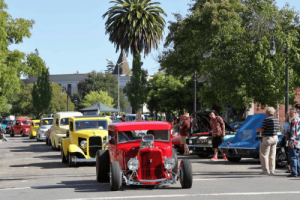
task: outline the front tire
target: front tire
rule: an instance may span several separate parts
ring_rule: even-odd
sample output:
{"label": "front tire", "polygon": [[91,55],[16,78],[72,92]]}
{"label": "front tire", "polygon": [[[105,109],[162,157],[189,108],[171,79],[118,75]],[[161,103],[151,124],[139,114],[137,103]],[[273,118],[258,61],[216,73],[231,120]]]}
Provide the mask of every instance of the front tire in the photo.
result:
{"label": "front tire", "polygon": [[231,162],[238,162],[242,159],[240,158],[239,158],[227,157],[227,160]]}
{"label": "front tire", "polygon": [[119,163],[117,161],[113,161],[111,164],[111,166],[110,173],[111,171],[110,180],[110,186],[112,191],[116,191],[120,190],[122,184],[121,169]]}
{"label": "front tire", "polygon": [[100,183],[109,182],[109,174],[108,176],[109,170],[109,162],[110,164],[109,155],[109,151],[107,150],[98,150],[96,154],[96,177],[98,182]]}
{"label": "front tire", "polygon": [[175,166],[172,171],[177,174],[178,174],[178,163],[177,152],[173,147],[172,152],[172,156],[175,160]]}
{"label": "front tire", "polygon": [[280,150],[276,153],[276,168],[284,168],[287,164],[287,162],[283,160],[286,160],[285,157],[284,153]]}
{"label": "front tire", "polygon": [[192,166],[189,160],[187,159],[185,159],[181,161],[180,166],[180,181],[182,188],[190,188],[192,187],[193,177]]}
{"label": "front tire", "polygon": [[61,153],[62,163],[68,163],[67,157],[64,155],[63,148],[61,148]]}
{"label": "front tire", "polygon": [[76,157],[74,153],[68,153],[68,166],[71,167],[76,167],[76,163],[72,161],[72,158]]}

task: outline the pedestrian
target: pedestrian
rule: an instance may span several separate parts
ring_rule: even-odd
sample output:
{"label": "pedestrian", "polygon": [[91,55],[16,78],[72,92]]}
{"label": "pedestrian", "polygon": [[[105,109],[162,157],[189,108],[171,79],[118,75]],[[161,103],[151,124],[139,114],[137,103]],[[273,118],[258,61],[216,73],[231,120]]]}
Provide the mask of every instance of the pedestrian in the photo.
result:
{"label": "pedestrian", "polygon": [[274,117],[275,109],[272,107],[268,107],[266,110],[266,116],[267,116],[262,123],[262,126],[256,130],[257,133],[261,133],[262,135],[262,140],[260,146],[260,159],[262,170],[261,175],[270,175],[268,174],[274,175],[275,173],[276,148],[278,139],[278,134],[280,127],[278,119]]}
{"label": "pedestrian", "polygon": [[182,121],[180,124],[180,136],[181,134],[180,141],[183,146],[184,144],[184,154],[182,155],[189,155],[189,149],[186,143],[186,139],[188,135],[189,137],[190,123],[187,119],[188,117],[189,119],[189,113],[185,113],[183,116]]}
{"label": "pedestrian", "polygon": [[283,123],[281,132],[283,136],[282,137],[282,142],[280,143],[282,147],[284,147],[287,160],[288,168],[289,169],[285,172],[287,173],[291,173],[291,171],[289,157],[288,139],[287,136],[290,131],[289,111],[288,113],[287,111],[285,118],[285,122]]}
{"label": "pedestrian", "polygon": [[192,128],[191,131],[192,134],[197,132],[198,128],[197,119],[196,120],[195,115],[193,112],[191,115]]}
{"label": "pedestrian", "polygon": [[300,104],[296,104],[295,106],[297,113],[298,117],[300,117]]}
{"label": "pedestrian", "polygon": [[122,116],[122,122],[126,122],[126,117],[124,113]]}
{"label": "pedestrian", "polygon": [[300,176],[300,163],[299,159],[300,149],[300,130],[299,132],[300,124],[300,120],[298,116],[297,117],[297,112],[295,108],[291,108],[289,111],[290,121],[290,133],[288,133],[289,143],[289,154],[291,170],[291,174],[286,177],[295,177]]}
{"label": "pedestrian", "polygon": [[0,140],[5,141],[9,141],[5,136],[4,132],[1,130],[0,135]]}
{"label": "pedestrian", "polygon": [[171,122],[172,126],[172,127],[177,124],[177,118],[178,117],[174,116],[172,118],[172,124]]}
{"label": "pedestrian", "polygon": [[[211,117],[210,124],[210,125],[212,133],[212,146],[214,149],[214,157],[210,159],[213,161],[218,161],[218,148],[223,141],[224,141],[225,131],[225,124],[223,120],[220,116],[216,116],[214,112],[212,110],[209,115],[210,119]],[[222,155],[225,160],[227,160],[227,158],[225,154],[222,154]]]}
{"label": "pedestrian", "polygon": [[142,113],[138,112],[136,114],[136,120],[134,121],[143,121],[142,118],[141,114]]}

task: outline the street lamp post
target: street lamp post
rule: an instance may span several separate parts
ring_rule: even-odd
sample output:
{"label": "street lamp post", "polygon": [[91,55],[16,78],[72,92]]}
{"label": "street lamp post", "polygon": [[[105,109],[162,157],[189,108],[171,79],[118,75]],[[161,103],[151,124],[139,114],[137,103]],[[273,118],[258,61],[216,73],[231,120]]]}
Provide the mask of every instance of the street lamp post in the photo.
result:
{"label": "street lamp post", "polygon": [[62,87],[62,91],[63,93],[66,92],[67,96],[67,111],[69,111],[69,107],[68,96],[69,94],[67,93],[69,93],[67,89],[68,88]]}
{"label": "street lamp post", "polygon": [[283,53],[286,53],[286,84],[285,101],[285,113],[287,113],[289,108],[289,69],[287,63],[288,65],[288,58],[289,46],[287,42],[286,45],[286,49],[283,49],[280,41],[277,39],[273,37],[271,38],[270,49],[270,53],[272,56],[275,55],[276,51],[275,42],[276,40],[279,44],[280,48]]}
{"label": "street lamp post", "polygon": [[120,65],[127,62],[128,63],[131,61],[124,61],[120,63],[118,63],[109,59],[105,59],[108,61],[110,61],[116,63],[117,66],[118,64],[118,105],[117,109],[119,109],[118,116],[120,112],[120,108],[119,95],[119,69]]}

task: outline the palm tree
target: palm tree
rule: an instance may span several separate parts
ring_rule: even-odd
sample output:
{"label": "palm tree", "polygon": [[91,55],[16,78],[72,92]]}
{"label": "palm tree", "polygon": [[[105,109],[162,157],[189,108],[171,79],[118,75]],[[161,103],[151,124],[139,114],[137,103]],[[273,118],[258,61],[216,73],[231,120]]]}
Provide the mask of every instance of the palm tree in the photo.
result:
{"label": "palm tree", "polygon": [[[106,28],[106,34],[109,34],[109,39],[116,47],[116,52],[120,49],[125,51],[128,55],[129,50],[135,59],[136,54],[144,51],[144,56],[148,55],[151,51],[152,48],[157,49],[159,43],[162,38],[162,33],[165,26],[165,21],[160,14],[166,15],[163,9],[157,6],[160,2],[151,2],[151,0],[117,0],[113,1],[110,1],[110,3],[115,3],[115,5],[109,8],[109,9],[103,16],[104,19],[107,15],[108,18],[105,24]],[[132,70],[134,74],[134,63],[133,65]]]}

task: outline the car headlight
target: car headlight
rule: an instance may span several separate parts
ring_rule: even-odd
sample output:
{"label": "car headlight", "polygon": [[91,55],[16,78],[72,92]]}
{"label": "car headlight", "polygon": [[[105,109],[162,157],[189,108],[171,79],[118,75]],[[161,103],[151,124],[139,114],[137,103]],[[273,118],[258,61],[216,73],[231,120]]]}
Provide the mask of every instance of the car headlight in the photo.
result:
{"label": "car headlight", "polygon": [[86,140],[82,140],[80,143],[81,147],[85,148],[87,145],[87,141]]}
{"label": "car headlight", "polygon": [[189,139],[189,144],[192,144],[192,139]]}
{"label": "car headlight", "polygon": [[168,170],[173,169],[175,166],[175,159],[173,158],[167,158],[164,163],[164,167]]}
{"label": "car headlight", "polygon": [[135,171],[139,168],[139,162],[136,158],[132,158],[128,161],[127,165],[130,170]]}
{"label": "car headlight", "polygon": [[212,142],[211,140],[208,140],[208,143],[209,145],[213,143]]}

